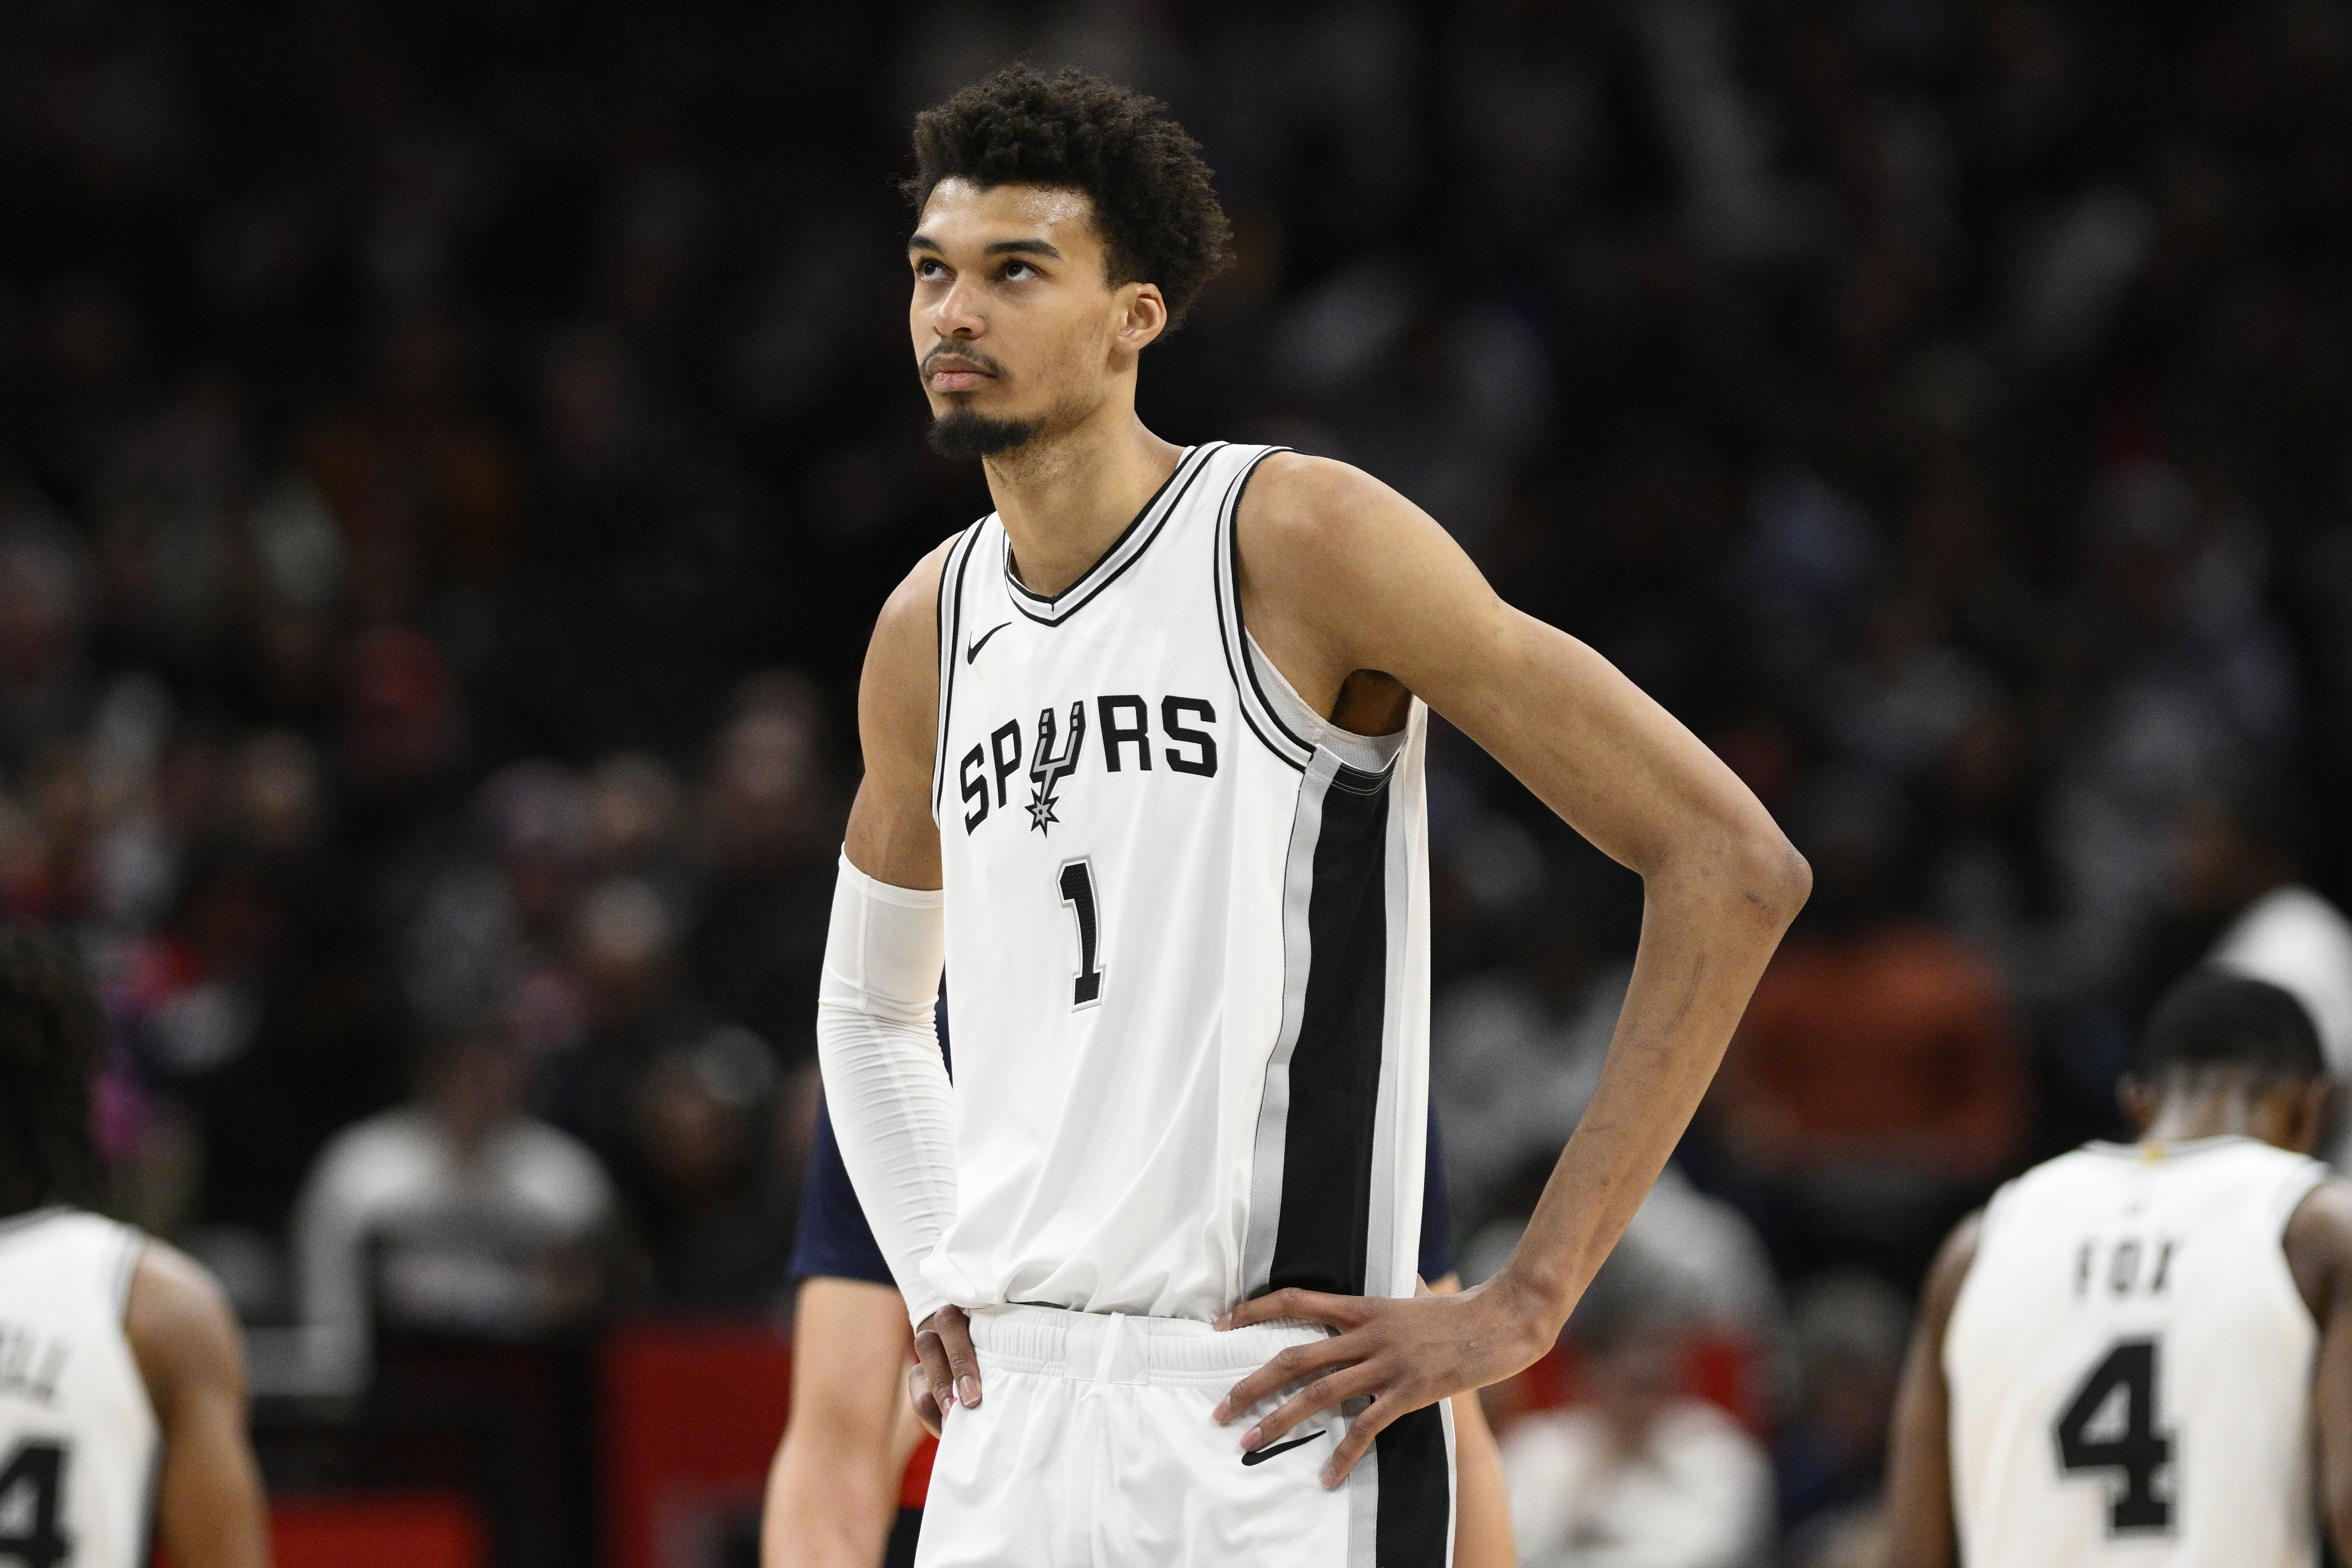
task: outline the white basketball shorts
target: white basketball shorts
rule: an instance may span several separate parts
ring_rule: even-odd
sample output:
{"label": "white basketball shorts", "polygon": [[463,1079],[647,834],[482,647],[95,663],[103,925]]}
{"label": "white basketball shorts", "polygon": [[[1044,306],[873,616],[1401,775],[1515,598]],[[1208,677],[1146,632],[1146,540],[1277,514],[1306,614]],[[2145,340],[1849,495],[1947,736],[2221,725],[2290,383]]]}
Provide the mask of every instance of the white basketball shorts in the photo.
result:
{"label": "white basketball shorts", "polygon": [[1255,1418],[1277,1407],[1280,1395],[1222,1427],[1210,1415],[1234,1383],[1286,1347],[1324,1337],[1319,1326],[1277,1321],[1220,1333],[1202,1322],[1016,1306],[973,1311],[971,1323],[983,1385],[981,1405],[950,1411],[931,1477],[917,1555],[917,1568],[1448,1568],[1451,1560],[1454,1488],[1451,1415],[1444,1401],[1392,1423],[1337,1489],[1319,1479],[1348,1423],[1328,1411],[1247,1458],[1237,1446]]}

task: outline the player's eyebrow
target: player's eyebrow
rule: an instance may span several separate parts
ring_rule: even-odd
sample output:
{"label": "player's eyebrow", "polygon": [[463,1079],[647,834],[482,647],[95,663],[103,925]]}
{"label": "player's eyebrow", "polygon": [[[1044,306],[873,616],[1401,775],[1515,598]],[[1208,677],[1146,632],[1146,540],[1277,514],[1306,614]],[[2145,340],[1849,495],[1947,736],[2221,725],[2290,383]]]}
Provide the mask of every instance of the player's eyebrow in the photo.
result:
{"label": "player's eyebrow", "polygon": [[[995,242],[986,247],[982,254],[990,256],[1024,254],[1057,260],[1064,258],[1057,247],[1040,238],[1020,238]],[[942,247],[928,236],[917,232],[907,242],[908,249],[943,255]]]}

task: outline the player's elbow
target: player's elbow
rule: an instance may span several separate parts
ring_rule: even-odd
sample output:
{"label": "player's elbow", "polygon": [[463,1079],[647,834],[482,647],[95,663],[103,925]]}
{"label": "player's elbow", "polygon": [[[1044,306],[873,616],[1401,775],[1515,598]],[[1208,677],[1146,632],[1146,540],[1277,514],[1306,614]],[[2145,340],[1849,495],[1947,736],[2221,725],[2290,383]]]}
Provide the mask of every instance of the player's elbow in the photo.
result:
{"label": "player's elbow", "polygon": [[1731,857],[1730,888],[1743,907],[1759,923],[1776,933],[1786,930],[1810,897],[1813,878],[1809,863],[1778,826],[1759,807],[1750,821],[1741,824]]}

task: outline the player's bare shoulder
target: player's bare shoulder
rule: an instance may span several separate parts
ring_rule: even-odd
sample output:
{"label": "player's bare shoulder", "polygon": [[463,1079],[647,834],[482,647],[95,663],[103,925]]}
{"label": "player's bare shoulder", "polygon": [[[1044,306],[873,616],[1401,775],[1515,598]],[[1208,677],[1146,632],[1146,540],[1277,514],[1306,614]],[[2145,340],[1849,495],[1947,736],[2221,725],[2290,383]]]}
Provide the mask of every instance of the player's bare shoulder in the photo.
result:
{"label": "player's bare shoulder", "polygon": [[877,731],[903,734],[927,748],[939,698],[940,594],[944,563],[961,535],[952,535],[927,552],[888,596],[877,617],[867,652],[859,693],[860,725],[871,742]]}
{"label": "player's bare shoulder", "polygon": [[1300,584],[1343,576],[1363,559],[1367,546],[1418,523],[1437,526],[1401,493],[1364,470],[1338,460],[1290,451],[1270,453],[1253,472],[1235,512],[1245,585],[1255,574]]}
{"label": "player's bare shoulder", "polygon": [[869,678],[877,657],[890,659],[894,674],[900,664],[927,670],[935,682],[939,641],[940,589],[946,559],[961,535],[951,535],[925,554],[887,597],[878,616],[867,655]]}
{"label": "player's bare shoulder", "polygon": [[1947,1322],[1977,1256],[1983,1231],[1985,1213],[1979,1209],[1962,1219],[1949,1234],[1937,1254],[1921,1289],[1922,1316]]}
{"label": "player's bare shoulder", "polygon": [[144,1242],[131,1276],[124,1314],[124,1334],[158,1411],[164,1411],[184,1390],[199,1384],[243,1390],[245,1376],[241,1338],[229,1302],[211,1274],[188,1255],[152,1237]]}
{"label": "player's bare shoulder", "polygon": [[2324,1323],[2334,1313],[2352,1304],[2352,1182],[2332,1176],[2316,1184],[2297,1205],[2289,1220],[2282,1242],[2298,1291],[2316,1320]]}

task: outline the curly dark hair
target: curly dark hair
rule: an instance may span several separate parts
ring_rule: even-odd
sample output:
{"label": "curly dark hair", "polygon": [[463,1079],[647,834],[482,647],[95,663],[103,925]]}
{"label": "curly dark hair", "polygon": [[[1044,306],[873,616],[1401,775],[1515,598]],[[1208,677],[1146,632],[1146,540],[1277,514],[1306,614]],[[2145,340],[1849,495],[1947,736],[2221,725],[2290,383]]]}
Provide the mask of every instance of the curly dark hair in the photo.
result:
{"label": "curly dark hair", "polygon": [[108,1039],[107,1025],[81,966],[69,951],[55,938],[27,931],[0,931],[0,1216],[60,1202],[92,1204],[98,1195],[100,1169],[90,1125],[90,1082],[103,1061]]}
{"label": "curly dark hair", "polygon": [[1091,199],[1097,226],[1107,242],[1110,284],[1146,281],[1156,284],[1166,300],[1171,328],[1227,259],[1231,230],[1197,145],[1159,101],[1073,67],[1048,77],[1018,63],[975,83],[917,117],[913,132],[917,169],[901,185],[919,213],[940,182],[961,177],[983,189],[1008,184],[1079,190]]}

